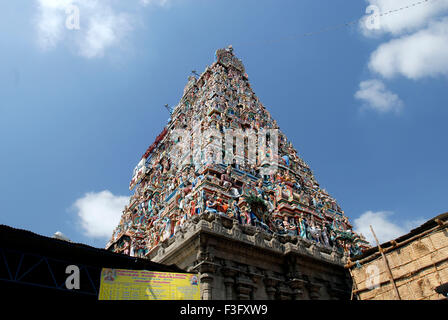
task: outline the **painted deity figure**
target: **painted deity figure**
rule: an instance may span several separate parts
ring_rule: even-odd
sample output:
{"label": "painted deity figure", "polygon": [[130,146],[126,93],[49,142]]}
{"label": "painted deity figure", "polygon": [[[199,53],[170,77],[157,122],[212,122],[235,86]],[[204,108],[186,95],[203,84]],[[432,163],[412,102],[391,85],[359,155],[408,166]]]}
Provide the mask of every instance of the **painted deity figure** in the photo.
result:
{"label": "painted deity figure", "polygon": [[248,209],[246,206],[244,206],[241,211],[243,212],[241,212],[242,222],[244,224],[250,224],[250,217]]}
{"label": "painted deity figure", "polygon": [[171,236],[172,236],[178,232],[180,228],[180,224],[181,218],[178,214],[176,214],[173,219],[172,222],[172,229]]}
{"label": "painted deity figure", "polygon": [[284,216],[283,223],[283,227],[286,232],[290,235],[296,235],[295,230],[295,225],[289,222],[289,220],[287,216]]}
{"label": "painted deity figure", "polygon": [[216,213],[217,213],[217,201],[216,203],[215,198],[208,198],[206,201],[206,206],[205,210],[209,212]]}
{"label": "painted deity figure", "polygon": [[307,239],[307,222],[302,213],[299,219],[299,226],[300,232],[299,234],[301,238],[306,239]]}
{"label": "painted deity figure", "polygon": [[326,247],[330,247],[330,245],[328,235],[327,228],[324,223],[324,225],[322,231],[322,236],[323,242]]}
{"label": "painted deity figure", "polygon": [[255,188],[257,195],[257,197],[262,198],[263,198],[264,194],[263,186],[263,182],[261,178],[258,182],[257,186]]}
{"label": "painted deity figure", "polygon": [[198,198],[196,203],[197,209],[198,214],[202,214],[204,211],[205,203],[206,199],[206,195],[204,190],[201,190],[201,191]]}
{"label": "painted deity figure", "polygon": [[258,220],[258,219],[254,213],[252,209],[250,209],[248,213],[249,217],[249,223],[247,223],[253,225],[251,226],[256,226],[259,221]]}
{"label": "painted deity figure", "polygon": [[229,207],[228,203],[224,202],[226,201],[220,197],[219,196],[216,200],[217,204],[217,209],[218,213],[221,213],[226,214]]}
{"label": "painted deity figure", "polygon": [[275,210],[275,197],[273,195],[269,195],[266,200],[267,205],[268,209],[268,212],[271,213]]}
{"label": "painted deity figure", "polygon": [[196,201],[193,197],[193,199],[191,199],[189,206],[190,214],[189,212],[190,217],[196,215],[194,214],[198,214],[200,213],[196,210],[200,208],[196,208]]}
{"label": "painted deity figure", "polygon": [[330,232],[330,240],[333,247],[337,246],[337,237],[336,233],[332,230]]}
{"label": "painted deity figure", "polygon": [[282,223],[283,227],[285,230],[289,229],[290,224],[289,223],[288,218],[289,217],[285,216],[284,215]]}
{"label": "painted deity figure", "polygon": [[188,219],[188,215],[187,212],[185,212],[178,221],[178,230],[183,229],[183,227]]}
{"label": "painted deity figure", "polygon": [[295,236],[297,235],[297,227],[294,222],[295,221],[293,221],[289,223],[288,232],[290,235]]}
{"label": "painted deity figure", "polygon": [[185,207],[185,198],[181,197],[180,196],[178,207],[181,212],[183,212]]}
{"label": "painted deity figure", "polygon": [[285,234],[286,232],[284,228],[283,220],[279,217],[281,216],[277,216],[274,221],[274,225],[277,233],[281,234]]}
{"label": "painted deity figure", "polygon": [[130,247],[130,251],[129,255],[133,257],[135,254],[134,244],[131,244]]}
{"label": "painted deity figure", "polygon": [[232,210],[234,218],[236,218],[239,223],[242,224],[242,221],[240,209],[236,200],[234,200],[232,204]]}
{"label": "painted deity figure", "polygon": [[221,182],[223,186],[227,191],[232,187],[231,170],[232,169],[231,166],[229,166],[226,168],[226,172],[221,176]]}
{"label": "painted deity figure", "polygon": [[316,224],[313,216],[311,223],[311,227],[310,225],[309,231],[311,238],[317,242],[317,243],[321,243],[322,242],[321,235],[321,231],[320,227]]}
{"label": "painted deity figure", "polygon": [[123,252],[125,255],[129,255],[130,253],[130,244],[126,239],[124,242]]}

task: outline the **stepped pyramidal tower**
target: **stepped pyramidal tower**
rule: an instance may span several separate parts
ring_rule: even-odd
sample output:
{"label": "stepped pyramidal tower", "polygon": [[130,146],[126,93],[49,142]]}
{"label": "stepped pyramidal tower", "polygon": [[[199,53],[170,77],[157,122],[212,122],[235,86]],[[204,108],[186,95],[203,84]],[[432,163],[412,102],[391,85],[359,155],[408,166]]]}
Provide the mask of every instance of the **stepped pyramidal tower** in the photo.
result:
{"label": "stepped pyramidal tower", "polygon": [[311,170],[281,131],[275,121],[253,92],[242,62],[234,56],[233,47],[216,51],[216,61],[200,75],[190,76],[179,104],[170,110],[171,116],[167,125],[147,150],[134,170],[129,189],[135,190],[107,246],[109,250],[133,256],[145,257],[157,262],[177,265],[186,270],[200,274],[202,299],[344,299],[350,296],[351,281],[343,266],[351,256],[359,253],[368,246],[364,238],[353,232],[350,223],[337,203],[317,182]]}

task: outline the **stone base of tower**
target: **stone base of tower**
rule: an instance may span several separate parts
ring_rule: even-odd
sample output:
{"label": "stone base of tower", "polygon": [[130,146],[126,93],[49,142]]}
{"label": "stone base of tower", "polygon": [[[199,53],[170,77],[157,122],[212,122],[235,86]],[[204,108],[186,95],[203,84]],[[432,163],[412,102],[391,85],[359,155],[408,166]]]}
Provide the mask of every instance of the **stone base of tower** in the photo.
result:
{"label": "stone base of tower", "polygon": [[259,300],[344,299],[350,299],[351,281],[347,272],[343,267],[346,262],[346,257],[336,250],[322,246],[314,242],[293,237],[272,235],[252,226],[241,225],[228,217],[205,213],[194,217],[179,231],[171,238],[159,244],[147,255],[152,261],[167,264],[175,264],[181,268],[190,272],[199,272],[202,300],[242,300],[251,299]]}

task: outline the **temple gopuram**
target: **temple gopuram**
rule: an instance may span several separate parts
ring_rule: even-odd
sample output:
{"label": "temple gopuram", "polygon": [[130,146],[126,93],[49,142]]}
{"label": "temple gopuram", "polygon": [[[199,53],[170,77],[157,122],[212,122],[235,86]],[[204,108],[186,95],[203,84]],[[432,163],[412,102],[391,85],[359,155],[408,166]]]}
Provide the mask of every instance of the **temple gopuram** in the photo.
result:
{"label": "temple gopuram", "polygon": [[147,258],[158,263],[175,264],[182,269],[199,274],[202,299],[350,299],[352,281],[344,267],[350,257],[359,254],[369,246],[363,236],[355,233],[347,217],[336,201],[316,180],[310,168],[298,153],[252,90],[243,63],[232,53],[234,49],[230,46],[216,51],[216,61],[201,74],[190,76],[179,104],[170,110],[170,118],[166,126],[146,151],[134,171],[130,186],[134,191],[106,248],[127,255]]}

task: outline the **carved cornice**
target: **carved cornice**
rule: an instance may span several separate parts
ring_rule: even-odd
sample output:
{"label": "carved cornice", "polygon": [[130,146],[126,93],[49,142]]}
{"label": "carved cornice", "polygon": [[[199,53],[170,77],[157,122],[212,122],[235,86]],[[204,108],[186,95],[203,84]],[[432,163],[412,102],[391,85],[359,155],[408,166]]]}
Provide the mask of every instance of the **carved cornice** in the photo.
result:
{"label": "carved cornice", "polygon": [[309,240],[299,239],[287,236],[267,234],[264,230],[252,226],[242,225],[235,220],[210,213],[205,213],[200,216],[193,217],[190,221],[191,223],[184,228],[180,234],[161,243],[156,256],[157,261],[161,261],[161,256],[172,254],[185,242],[189,240],[196,235],[205,233],[228,241],[241,242],[247,245],[253,246],[259,249],[273,252],[280,255],[291,254],[302,256],[306,256],[312,259],[340,266],[344,266],[344,256],[338,252]]}

